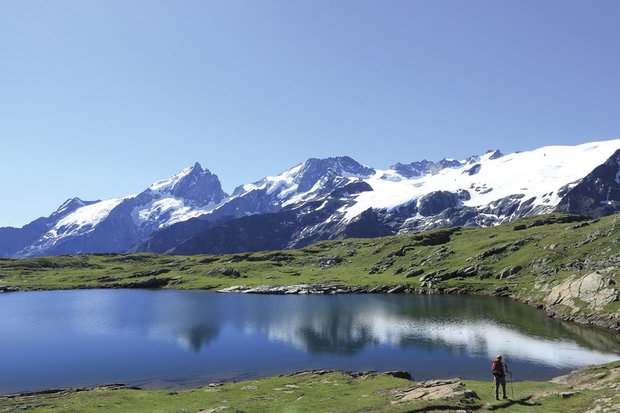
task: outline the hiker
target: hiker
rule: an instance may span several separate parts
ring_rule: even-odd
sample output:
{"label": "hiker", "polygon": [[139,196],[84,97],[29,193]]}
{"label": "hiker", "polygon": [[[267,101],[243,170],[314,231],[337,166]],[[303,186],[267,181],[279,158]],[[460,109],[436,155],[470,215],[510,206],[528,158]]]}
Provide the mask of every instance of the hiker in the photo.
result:
{"label": "hiker", "polygon": [[507,399],[506,390],[506,373],[509,373],[507,364],[502,361],[502,356],[498,355],[492,362],[491,366],[491,370],[494,377],[495,389],[495,394],[496,400],[499,400],[499,395],[498,393],[500,384],[501,384],[503,393],[503,399]]}

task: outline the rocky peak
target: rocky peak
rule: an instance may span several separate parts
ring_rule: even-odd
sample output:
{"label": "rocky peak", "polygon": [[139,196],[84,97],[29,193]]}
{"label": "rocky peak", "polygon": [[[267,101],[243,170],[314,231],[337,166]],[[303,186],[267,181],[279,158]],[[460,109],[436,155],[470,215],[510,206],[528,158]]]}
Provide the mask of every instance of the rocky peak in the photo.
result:
{"label": "rocky peak", "polygon": [[413,178],[428,174],[434,174],[445,168],[454,168],[462,166],[464,163],[458,160],[445,158],[437,162],[429,161],[427,160],[417,161],[407,164],[398,163],[388,168],[407,178]]}
{"label": "rocky peak", "polygon": [[294,178],[294,182],[298,184],[298,192],[305,192],[311,189],[320,179],[331,180],[338,177],[368,177],[374,174],[375,170],[359,163],[348,156],[342,157],[332,157],[320,159],[315,158],[311,158],[304,162]]}
{"label": "rocky peak", "polygon": [[485,157],[490,160],[497,159],[502,157],[505,155],[498,149],[494,149],[496,150],[489,150],[485,153]]}
{"label": "rocky peak", "polygon": [[228,196],[222,189],[217,175],[213,174],[207,169],[203,169],[197,161],[191,169],[173,185],[170,192],[175,197],[193,201],[197,204],[202,205],[206,205],[210,203],[218,203]]}

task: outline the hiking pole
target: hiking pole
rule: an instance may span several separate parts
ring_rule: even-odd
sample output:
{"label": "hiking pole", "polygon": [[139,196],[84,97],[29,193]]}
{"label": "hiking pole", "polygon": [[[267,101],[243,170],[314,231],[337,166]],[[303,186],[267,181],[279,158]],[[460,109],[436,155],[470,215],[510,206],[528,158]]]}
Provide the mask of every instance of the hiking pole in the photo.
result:
{"label": "hiking pole", "polygon": [[514,401],[514,390],[513,383],[512,372],[509,372],[510,376],[510,382],[511,388],[512,398]]}

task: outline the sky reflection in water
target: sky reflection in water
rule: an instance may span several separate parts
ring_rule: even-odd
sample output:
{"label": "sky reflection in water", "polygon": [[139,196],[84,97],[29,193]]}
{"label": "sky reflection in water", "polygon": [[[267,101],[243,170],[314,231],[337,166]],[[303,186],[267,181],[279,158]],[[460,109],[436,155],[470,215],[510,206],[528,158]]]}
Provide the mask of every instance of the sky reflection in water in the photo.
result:
{"label": "sky reflection in water", "polygon": [[349,370],[408,370],[418,379],[456,376],[487,379],[490,359],[498,353],[505,354],[518,379],[546,379],[584,365],[609,362],[620,358],[620,339],[616,334],[552,320],[541,311],[507,300],[485,297],[395,295],[287,296],[230,295],[193,291],[90,290],[82,291],[15,293],[0,296],[0,366],[0,393],[36,390],[53,387],[82,386],[113,382],[122,382],[150,387],[175,387],[201,384],[224,379],[256,377],[313,368],[333,368]]}

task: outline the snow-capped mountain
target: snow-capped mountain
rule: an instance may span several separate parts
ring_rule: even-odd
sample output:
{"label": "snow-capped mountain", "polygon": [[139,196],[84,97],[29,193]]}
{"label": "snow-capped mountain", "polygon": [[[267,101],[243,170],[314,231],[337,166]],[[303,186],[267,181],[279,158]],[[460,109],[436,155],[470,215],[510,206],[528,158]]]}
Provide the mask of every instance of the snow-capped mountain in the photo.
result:
{"label": "snow-capped mountain", "polygon": [[[156,182],[137,195],[99,201],[83,201],[78,198],[69,199],[48,217],[37,220],[36,228],[32,228],[32,223],[20,229],[10,228],[0,228],[0,239],[10,241],[5,243],[0,241],[0,255],[22,257],[41,255],[69,254],[87,252],[120,252],[125,251],[158,229],[210,212],[228,196],[222,190],[218,177],[196,163],[193,167],[185,169],[170,178]],[[21,233],[29,232],[28,242],[14,243],[12,250],[10,240]]]}
{"label": "snow-capped mountain", "polygon": [[67,201],[48,218],[41,218],[21,228],[0,228],[0,255],[21,257],[38,255],[86,252],[117,252],[130,250],[184,253],[217,253],[300,247],[319,240],[349,237],[372,237],[444,226],[479,226],[494,225],[530,215],[552,212],[557,210],[595,216],[610,214],[620,210],[620,139],[572,146],[552,146],[506,155],[496,150],[462,160],[420,161],[407,164],[398,163],[386,169],[377,169],[363,165],[348,157],[310,159],[279,174],[237,187],[230,197],[222,191],[218,178],[197,164],[167,179],[155,183],[137,195],[101,201],[86,202],[76,198]]}
{"label": "snow-capped mountain", "polygon": [[[439,162],[421,161],[406,165],[398,164],[384,170],[374,169],[360,164],[349,158],[311,159],[280,174],[237,188],[230,199],[202,218],[212,222],[186,222],[153,234],[147,243],[137,248],[144,251],[187,253],[218,253],[265,249],[301,247],[321,239],[380,236],[444,226],[478,226],[495,225],[525,216],[552,212],[558,210],[596,216],[620,211],[618,148],[620,140],[570,146],[552,146],[503,156],[499,149],[463,160],[445,159]],[[588,194],[590,201],[584,202],[584,194]]]}

